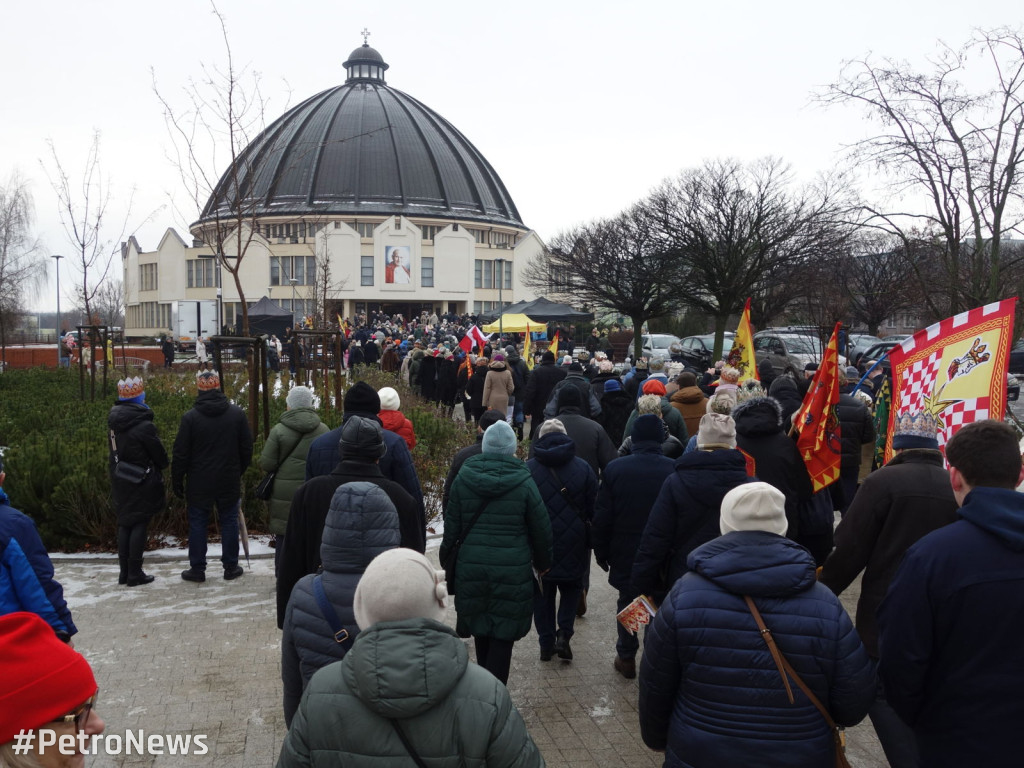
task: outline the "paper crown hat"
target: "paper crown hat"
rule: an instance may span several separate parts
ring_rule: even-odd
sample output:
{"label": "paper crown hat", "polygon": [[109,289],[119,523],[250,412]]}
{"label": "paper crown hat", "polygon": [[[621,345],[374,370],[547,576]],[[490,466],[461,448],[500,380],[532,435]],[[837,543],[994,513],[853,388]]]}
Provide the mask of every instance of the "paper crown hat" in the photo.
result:
{"label": "paper crown hat", "polygon": [[119,380],[117,383],[118,396],[120,400],[125,400],[137,397],[144,393],[144,383],[141,377],[134,377]]}

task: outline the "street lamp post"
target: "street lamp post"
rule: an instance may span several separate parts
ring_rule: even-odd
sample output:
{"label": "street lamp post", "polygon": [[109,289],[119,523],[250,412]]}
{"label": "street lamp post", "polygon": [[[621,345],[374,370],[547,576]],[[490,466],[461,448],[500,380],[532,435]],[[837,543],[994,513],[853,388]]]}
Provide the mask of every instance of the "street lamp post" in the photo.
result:
{"label": "street lamp post", "polygon": [[61,342],[61,320],[60,297],[59,270],[59,262],[62,256],[55,253],[52,257],[56,260],[56,280],[57,302],[56,340],[58,356],[58,369],[62,365]]}
{"label": "street lamp post", "polygon": [[291,284],[292,292],[292,298],[293,332],[297,325],[295,308],[296,300],[296,285],[299,279],[292,277],[294,278],[289,278],[289,283]]}
{"label": "street lamp post", "polygon": [[502,345],[503,331],[503,309],[502,292],[504,280],[504,265],[506,260],[502,258],[497,258],[494,262],[497,269],[498,277],[499,301],[499,345]]}
{"label": "street lamp post", "polygon": [[219,254],[215,253],[213,254],[197,254],[197,258],[209,260],[210,259],[215,259],[216,270],[213,275],[216,286],[217,322],[214,333],[220,335],[223,324],[222,295],[222,260]]}

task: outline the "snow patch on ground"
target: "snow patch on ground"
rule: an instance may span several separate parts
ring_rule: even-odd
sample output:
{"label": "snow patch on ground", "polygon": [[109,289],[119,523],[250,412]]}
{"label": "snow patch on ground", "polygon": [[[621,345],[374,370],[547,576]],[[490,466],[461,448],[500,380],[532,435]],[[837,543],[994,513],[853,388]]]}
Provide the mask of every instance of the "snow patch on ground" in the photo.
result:
{"label": "snow patch on ground", "polygon": [[609,706],[609,700],[606,695],[602,695],[599,701],[599,703],[591,708],[589,714],[591,718],[604,717],[609,717],[614,714],[611,706]]}

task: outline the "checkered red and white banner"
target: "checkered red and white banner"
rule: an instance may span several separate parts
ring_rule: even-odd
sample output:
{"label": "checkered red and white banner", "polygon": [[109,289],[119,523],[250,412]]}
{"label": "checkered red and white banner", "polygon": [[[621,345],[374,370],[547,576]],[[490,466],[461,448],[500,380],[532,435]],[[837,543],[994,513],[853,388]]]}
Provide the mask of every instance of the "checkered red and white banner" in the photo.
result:
{"label": "checkered red and white banner", "polygon": [[889,355],[893,378],[893,401],[889,417],[889,430],[885,455],[886,462],[892,457],[892,439],[894,426],[903,414],[928,412],[940,426],[938,437],[940,449],[963,424],[990,418],[1002,418],[1006,405],[1006,377],[1013,332],[1013,321],[1016,301],[1015,297],[970,310],[939,322],[914,334],[892,350]]}

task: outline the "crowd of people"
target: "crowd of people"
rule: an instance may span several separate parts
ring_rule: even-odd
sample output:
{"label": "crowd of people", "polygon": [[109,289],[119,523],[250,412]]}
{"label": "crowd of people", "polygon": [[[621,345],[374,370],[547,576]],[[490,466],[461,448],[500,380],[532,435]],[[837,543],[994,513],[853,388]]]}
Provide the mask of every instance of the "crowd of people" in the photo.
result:
{"label": "crowd of people", "polygon": [[[544,765],[507,689],[514,645],[534,631],[538,662],[572,663],[576,617],[586,614],[591,579],[607,577],[620,612],[641,598],[656,610],[646,631],[632,634],[609,612],[609,674],[637,680],[641,738],[671,766],[747,765],[823,766],[835,764],[841,729],[869,716],[891,766],[1016,765],[1014,725],[1024,706],[1016,642],[1024,565],[1024,498],[1014,489],[1024,478],[1016,433],[1000,421],[966,425],[939,451],[938,424],[926,413],[905,414],[894,423],[893,460],[878,468],[864,450],[874,445],[871,386],[858,395],[852,371],[841,376],[841,480],[816,493],[789,428],[811,377],[746,381],[727,363],[696,372],[656,358],[615,366],[600,340],[560,358],[546,351],[530,367],[516,343],[464,350],[449,331],[467,318],[428,317],[392,328],[398,366],[389,367],[397,384],[377,390],[353,376],[345,392],[342,423],[332,430],[320,418],[311,389],[292,383],[284,412],[259,454],[275,548],[276,602],[285,720],[289,728],[277,765],[309,766],[329,758],[355,765],[412,764]],[[253,440],[244,412],[224,396],[216,370],[200,370],[194,407],[183,418],[169,458],[154,427],[141,378],[122,380],[109,418],[110,468],[122,585],[136,588],[154,580],[141,569],[147,525],[164,500],[163,470],[170,466],[171,492],[186,499],[190,530],[186,582],[206,580],[207,523],[216,508],[221,530],[223,579],[239,579],[238,518],[241,475],[253,460]],[[14,762],[9,743],[20,728],[71,727],[96,733],[104,724],[91,710],[96,687],[87,663],[69,646],[76,629],[35,527],[0,494],[0,665],[12,658],[29,689],[45,674],[28,641],[75,669],[74,683],[36,709],[21,705],[26,694],[0,692],[0,764],[15,768],[46,763]],[[427,449],[402,411],[401,389],[453,408],[459,404],[478,440],[455,455],[442,490],[444,525],[437,570],[427,557],[423,491],[411,451]],[[378,317],[361,324],[350,342],[364,353],[376,344],[371,326],[394,321]],[[837,599],[863,573],[855,623]],[[453,602],[456,626],[444,623]]]}

